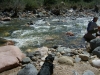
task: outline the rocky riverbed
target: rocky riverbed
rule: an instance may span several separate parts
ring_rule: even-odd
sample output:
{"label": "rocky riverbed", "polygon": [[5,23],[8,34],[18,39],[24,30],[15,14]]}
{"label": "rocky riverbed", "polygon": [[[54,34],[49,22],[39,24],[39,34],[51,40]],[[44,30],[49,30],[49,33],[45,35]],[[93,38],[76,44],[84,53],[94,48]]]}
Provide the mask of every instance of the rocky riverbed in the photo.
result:
{"label": "rocky riverbed", "polygon": [[[54,62],[53,63],[55,67],[54,66],[54,71],[53,75],[94,75],[100,75],[100,72],[98,67],[100,67],[100,62],[96,63],[98,64],[93,63],[96,61],[100,60],[98,57],[99,57],[99,50],[100,48],[96,48],[100,46],[98,42],[100,42],[100,40],[94,40],[94,43],[92,40],[91,44],[85,43],[85,40],[82,39],[82,36],[85,34],[86,30],[86,26],[88,22],[89,21],[93,18],[92,17],[96,15],[98,13],[91,12],[91,10],[82,12],[77,12],[71,9],[72,10],[70,10],[64,14],[59,15],[61,16],[50,15],[49,12],[46,16],[41,10],[39,14],[32,14],[30,11],[25,17],[25,14],[22,14],[17,20],[16,18],[12,20],[11,18],[7,18],[11,22],[5,21],[0,21],[0,31],[2,32],[0,35],[2,37],[5,39],[7,39],[6,41],[0,42],[0,44],[3,43],[3,46],[8,45],[13,45],[17,46],[25,53],[27,57],[24,59],[23,59],[21,63],[22,65],[16,68],[2,72],[0,75],[17,75],[17,74],[21,69],[23,67],[29,63],[32,63],[36,68],[39,71],[45,59],[45,58],[48,54],[52,54],[55,58]],[[93,49],[94,50],[98,52],[93,54],[88,52],[92,47]],[[31,22],[29,21],[32,20],[33,24],[31,25],[27,25],[27,22]],[[100,18],[98,22],[99,24],[100,22]],[[6,28],[6,30],[3,29]],[[22,63],[23,61],[24,63],[24,64]],[[98,15],[99,17],[99,12]],[[40,17],[38,18],[35,17]],[[92,61],[94,60],[94,62]]]}
{"label": "rocky riverbed", "polygon": [[[87,49],[76,49],[73,51],[72,49],[70,52],[65,52],[63,51],[59,52],[57,47],[57,49],[50,48],[49,50],[47,47],[43,47],[41,48],[37,50],[36,50],[35,54],[36,53],[35,56],[37,53],[37,56],[34,57],[34,52],[31,52],[29,50],[27,56],[29,56],[22,61],[24,62],[23,66],[27,65],[29,63],[33,63],[31,64],[35,65],[36,69],[39,71],[40,68],[41,70],[41,67],[44,61],[46,56],[47,56],[48,52],[50,54],[52,51],[52,55],[55,55],[55,58],[53,64],[54,64],[54,68],[53,71],[54,71],[53,75],[78,75],[76,74],[83,75],[90,75],[88,74],[93,75],[99,75],[100,73],[99,68],[98,68],[94,66],[92,66],[92,64],[90,62],[91,59],[96,59],[94,58],[98,59],[96,58],[98,57],[90,55],[89,58],[87,54],[89,53],[85,51]],[[17,75],[17,74],[21,69],[22,68],[20,65],[19,67],[6,71],[5,71],[1,73],[0,74],[1,75]],[[71,53],[73,53],[73,57],[71,54],[71,56],[68,54],[67,56],[67,53]],[[39,51],[40,50],[41,50],[40,52],[42,56],[39,55],[40,54],[36,52]],[[81,57],[76,57],[79,55]],[[31,54],[33,53],[33,55]],[[31,59],[30,57],[31,55]],[[82,54],[84,55],[81,55]]]}

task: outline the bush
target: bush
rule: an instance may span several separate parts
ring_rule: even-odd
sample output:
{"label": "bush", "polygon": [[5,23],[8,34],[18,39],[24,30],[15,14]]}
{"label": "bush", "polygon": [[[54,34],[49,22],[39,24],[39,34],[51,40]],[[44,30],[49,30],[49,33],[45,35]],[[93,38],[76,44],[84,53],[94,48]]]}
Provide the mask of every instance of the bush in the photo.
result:
{"label": "bush", "polygon": [[82,0],[85,2],[92,2],[94,0]]}
{"label": "bush", "polygon": [[46,6],[56,4],[58,2],[55,0],[44,0],[43,5]]}
{"label": "bush", "polygon": [[25,8],[25,10],[33,10],[34,8],[38,8],[39,6],[38,2],[36,1],[30,0],[26,0],[25,3],[26,3]]}
{"label": "bush", "polygon": [[82,0],[70,0],[70,2],[80,2]]}

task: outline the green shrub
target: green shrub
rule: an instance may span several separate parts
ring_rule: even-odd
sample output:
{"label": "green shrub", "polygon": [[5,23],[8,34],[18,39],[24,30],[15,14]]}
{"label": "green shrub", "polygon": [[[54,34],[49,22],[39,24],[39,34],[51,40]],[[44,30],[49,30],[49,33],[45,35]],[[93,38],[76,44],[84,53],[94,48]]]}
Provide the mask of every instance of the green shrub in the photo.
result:
{"label": "green shrub", "polygon": [[55,0],[44,0],[43,3],[44,6],[52,5],[57,3],[57,1]]}

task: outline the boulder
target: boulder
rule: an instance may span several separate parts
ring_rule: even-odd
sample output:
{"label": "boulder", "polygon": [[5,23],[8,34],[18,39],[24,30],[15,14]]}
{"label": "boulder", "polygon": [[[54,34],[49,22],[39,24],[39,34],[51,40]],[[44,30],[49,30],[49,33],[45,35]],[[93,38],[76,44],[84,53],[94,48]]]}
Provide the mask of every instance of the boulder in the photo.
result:
{"label": "boulder", "polygon": [[96,48],[92,51],[93,55],[98,55],[96,56],[100,58],[100,46]]}
{"label": "boulder", "polygon": [[20,63],[25,56],[17,46],[10,45],[8,46],[1,46],[0,49],[0,72],[2,72],[6,70],[14,68],[20,65]]}
{"label": "boulder", "polygon": [[97,38],[90,41],[91,52],[92,51],[97,47],[100,46],[100,38]]}
{"label": "boulder", "polygon": [[29,63],[30,64],[27,64],[24,68],[19,71],[17,75],[37,75],[38,72],[34,65]]}

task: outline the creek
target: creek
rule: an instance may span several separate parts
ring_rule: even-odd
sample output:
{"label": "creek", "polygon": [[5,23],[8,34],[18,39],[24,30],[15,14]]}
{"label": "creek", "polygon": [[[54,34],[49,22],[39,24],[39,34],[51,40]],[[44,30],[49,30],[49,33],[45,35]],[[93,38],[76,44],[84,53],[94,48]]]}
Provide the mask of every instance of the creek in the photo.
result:
{"label": "creek", "polygon": [[[86,32],[86,28],[89,21],[92,20],[93,17],[64,17],[58,16],[60,17],[50,17],[34,18],[23,18],[19,19],[17,18],[12,20],[8,22],[6,22],[0,23],[0,37],[2,37],[6,39],[15,41],[15,45],[19,47],[23,50],[27,49],[31,49],[38,48],[44,46],[51,47],[57,45],[62,45],[66,47],[73,48],[84,48],[85,46],[85,42],[83,38],[83,36]],[[67,36],[66,33],[67,32],[69,31],[74,33],[74,36]],[[33,25],[27,26],[25,24],[30,21],[34,22],[33,23]],[[7,31],[9,34],[9,36],[4,36],[4,35]],[[99,26],[100,22],[100,18],[97,23]]]}

